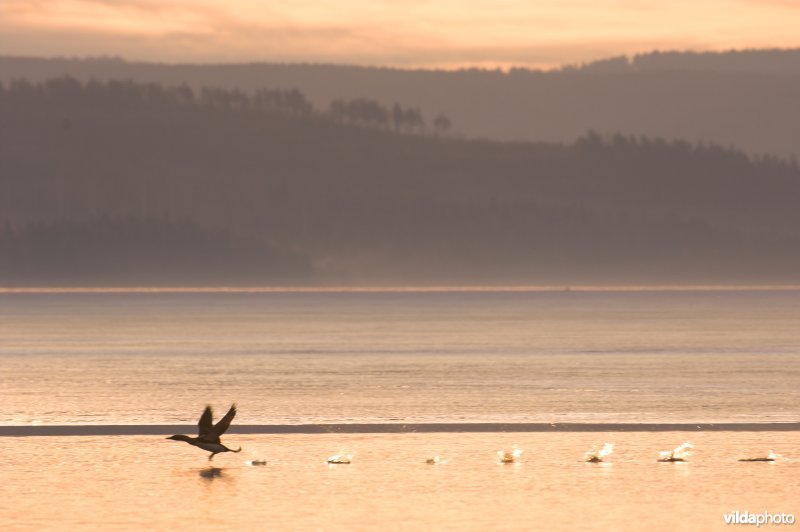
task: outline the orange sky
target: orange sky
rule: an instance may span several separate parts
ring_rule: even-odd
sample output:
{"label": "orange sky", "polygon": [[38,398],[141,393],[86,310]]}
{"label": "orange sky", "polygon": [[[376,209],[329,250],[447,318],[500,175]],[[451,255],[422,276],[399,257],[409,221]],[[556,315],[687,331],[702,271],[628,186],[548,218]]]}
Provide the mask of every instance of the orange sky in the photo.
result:
{"label": "orange sky", "polygon": [[177,62],[304,61],[415,67],[510,66],[550,67],[605,57],[661,49],[719,50],[733,48],[800,47],[800,0],[676,0],[654,1],[624,0],[343,0],[333,1],[309,0],[0,0],[0,55],[64,56],[117,55],[130,59]]}

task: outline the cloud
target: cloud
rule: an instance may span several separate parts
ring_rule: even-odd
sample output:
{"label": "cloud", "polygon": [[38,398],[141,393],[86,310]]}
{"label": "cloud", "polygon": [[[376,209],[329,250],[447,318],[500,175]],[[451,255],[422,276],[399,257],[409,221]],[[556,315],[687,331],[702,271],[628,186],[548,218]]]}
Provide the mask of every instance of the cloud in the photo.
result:
{"label": "cloud", "polygon": [[[468,4],[457,0],[341,0],[335,3],[312,0],[295,0],[291,3],[242,0],[0,0],[0,53],[31,55],[118,55],[133,59],[176,62],[295,61],[434,67],[477,65],[555,66],[614,55],[644,52],[655,48],[708,49],[755,46],[798,46],[800,38],[781,10],[757,8],[755,0],[677,0],[663,4],[633,0],[613,0],[600,5],[590,0],[565,0],[559,3],[515,0],[474,0]],[[800,0],[765,0],[773,6],[788,4],[797,8]],[[723,7],[740,6],[734,11]]]}
{"label": "cloud", "polygon": [[756,7],[772,7],[794,9],[800,9],[800,0],[739,0],[743,3]]}

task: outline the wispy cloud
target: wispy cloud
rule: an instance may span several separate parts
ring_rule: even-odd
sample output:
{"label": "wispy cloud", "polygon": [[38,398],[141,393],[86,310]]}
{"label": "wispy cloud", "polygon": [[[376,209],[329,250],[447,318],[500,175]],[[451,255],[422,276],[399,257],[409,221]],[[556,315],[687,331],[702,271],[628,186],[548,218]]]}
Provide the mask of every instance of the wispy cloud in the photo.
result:
{"label": "wispy cloud", "polygon": [[795,9],[800,9],[800,0],[739,0],[746,4],[763,8],[764,7],[770,7],[770,6],[782,9],[784,8]]}

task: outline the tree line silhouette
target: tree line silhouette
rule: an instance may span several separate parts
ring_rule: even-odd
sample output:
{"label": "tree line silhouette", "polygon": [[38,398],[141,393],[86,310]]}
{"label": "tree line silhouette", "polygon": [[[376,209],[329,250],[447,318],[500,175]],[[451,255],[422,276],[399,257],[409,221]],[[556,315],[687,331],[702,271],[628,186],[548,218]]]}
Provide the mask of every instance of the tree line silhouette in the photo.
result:
{"label": "tree line silhouette", "polygon": [[675,71],[756,72],[764,74],[796,75],[800,74],[800,49],[790,49],[772,48],[770,49],[749,49],[718,51],[656,51],[636,54],[630,57],[620,56],[594,61],[579,65],[567,66],[563,70],[573,71],[577,70],[601,72],[646,71],[670,70]]}
{"label": "tree line silhouette", "polygon": [[[428,132],[440,134],[434,119],[442,112],[461,136],[508,141],[540,141],[571,142],[589,129],[666,138],[711,142],[746,150],[749,154],[770,153],[785,157],[800,156],[800,142],[795,125],[800,121],[800,108],[795,102],[800,84],[800,49],[768,50],[709,52],[658,51],[627,57],[620,56],[551,70],[521,68],[503,69],[415,70],[337,65],[252,63],[244,64],[167,64],[132,62],[116,58],[40,58],[0,56],[0,83],[22,78],[40,82],[67,73],[86,82],[94,78],[104,80],[129,80],[173,86],[185,82],[198,93],[205,87],[244,91],[251,95],[262,87],[298,88],[317,109],[328,111],[334,99],[349,102],[363,98],[377,103],[389,111],[389,124],[383,128],[394,129],[392,108],[395,102],[424,114]],[[355,124],[364,119],[352,115],[348,120]],[[379,123],[386,119],[373,114]]]}
{"label": "tree line silhouette", "polygon": [[209,283],[494,283],[791,282],[800,278],[800,171],[796,163],[772,157],[749,157],[740,151],[704,144],[589,132],[573,143],[494,142],[414,133],[414,127],[364,120],[379,108],[359,103],[352,119],[312,108],[298,91],[194,91],[183,86],[164,87],[129,82],[83,83],[64,78],[41,83],[20,82],[0,88],[0,228],[0,284],[83,283]]}
{"label": "tree line silhouette", "polygon": [[[418,133],[426,133],[426,122],[422,112],[417,108],[405,108],[399,104],[388,107],[375,100],[365,98],[339,99],[332,101],[328,110],[317,110],[304,94],[296,89],[260,89],[250,92],[240,90],[204,87],[196,91],[186,84],[174,86],[163,86],[155,83],[139,84],[129,81],[111,80],[104,82],[93,80],[83,83],[69,76],[65,76],[34,84],[24,79],[11,81],[6,88],[0,83],[0,92],[6,105],[25,105],[35,102],[47,105],[71,106],[77,109],[116,107],[132,109],[147,107],[151,109],[181,106],[236,111],[271,113],[279,112],[300,116],[316,115],[339,122],[367,127],[387,128]],[[432,125],[436,134],[444,134],[451,128],[451,120],[440,113],[434,118]]]}

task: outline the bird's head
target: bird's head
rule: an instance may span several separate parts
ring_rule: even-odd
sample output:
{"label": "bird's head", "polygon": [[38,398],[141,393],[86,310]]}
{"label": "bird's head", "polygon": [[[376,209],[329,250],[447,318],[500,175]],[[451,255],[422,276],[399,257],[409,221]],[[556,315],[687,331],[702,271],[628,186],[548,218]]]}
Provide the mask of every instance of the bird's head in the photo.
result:
{"label": "bird's head", "polygon": [[174,435],[167,438],[165,439],[173,440],[184,441],[188,441],[189,437],[185,435]]}

